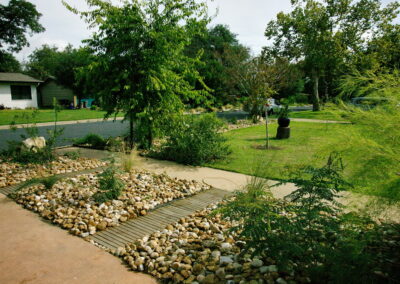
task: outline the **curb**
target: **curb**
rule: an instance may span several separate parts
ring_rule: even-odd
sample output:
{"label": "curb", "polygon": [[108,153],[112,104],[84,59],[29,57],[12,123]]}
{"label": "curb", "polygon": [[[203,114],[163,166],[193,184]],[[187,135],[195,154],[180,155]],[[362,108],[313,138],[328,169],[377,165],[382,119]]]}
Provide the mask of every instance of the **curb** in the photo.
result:
{"label": "curb", "polygon": [[[105,120],[101,118],[99,119],[89,119],[70,121],[61,121],[57,122],[57,126],[66,125],[76,124],[85,123],[89,123],[107,121],[119,121],[123,120],[123,117],[117,117],[117,118],[110,120]],[[36,123],[37,128],[38,127],[49,126],[53,126],[54,124],[54,122],[46,122],[42,123]],[[13,127],[20,128],[29,126],[32,124],[17,124]],[[0,128],[0,130],[6,130],[10,129],[10,125],[1,125]]]}

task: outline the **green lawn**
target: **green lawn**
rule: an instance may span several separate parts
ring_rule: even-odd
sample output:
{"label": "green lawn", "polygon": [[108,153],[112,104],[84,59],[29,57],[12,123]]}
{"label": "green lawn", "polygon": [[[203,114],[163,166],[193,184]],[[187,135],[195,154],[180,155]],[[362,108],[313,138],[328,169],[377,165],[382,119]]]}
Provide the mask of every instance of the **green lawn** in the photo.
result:
{"label": "green lawn", "polygon": [[228,143],[231,147],[232,153],[226,160],[222,160],[206,166],[252,175],[257,174],[256,168],[262,165],[263,170],[262,174],[267,176],[272,179],[280,179],[285,178],[288,171],[285,166],[290,166],[302,164],[313,164],[318,165],[324,162],[316,156],[325,157],[328,152],[327,145],[338,143],[340,138],[340,132],[352,125],[314,123],[304,122],[291,122],[291,138],[286,140],[277,140],[274,138],[276,134],[277,124],[271,124],[270,129],[270,144],[273,148],[269,150],[255,148],[265,145],[265,126],[259,126],[230,131],[224,134],[228,139]]}
{"label": "green lawn", "polygon": [[394,192],[391,183],[395,182],[400,185],[400,180],[396,179],[383,182],[375,172],[368,166],[369,160],[358,147],[347,147],[349,136],[357,130],[357,125],[349,124],[330,124],[306,122],[291,122],[291,138],[284,140],[275,140],[277,124],[270,124],[270,150],[258,149],[265,145],[265,126],[258,126],[234,130],[224,133],[232,152],[227,159],[204,165],[211,167],[246,174],[263,176],[270,179],[278,180],[287,179],[290,170],[298,166],[308,165],[321,166],[326,163],[327,158],[332,151],[340,151],[345,168],[344,173],[345,178],[353,186],[352,190],[364,194],[385,197],[389,197],[393,200],[400,200],[400,195],[398,191]]}
{"label": "green lawn", "polygon": [[[58,113],[58,121],[68,121],[75,120],[90,119],[103,118],[105,113],[104,111],[99,111],[87,109],[78,109],[74,110],[63,110]],[[34,110],[0,110],[0,125],[9,125],[14,119],[15,115],[21,115],[24,113],[31,114]],[[49,122],[54,121],[54,111],[51,109],[46,109],[42,110],[39,110],[35,120],[36,123]],[[15,120],[16,124],[23,123],[27,122],[20,118]]]}

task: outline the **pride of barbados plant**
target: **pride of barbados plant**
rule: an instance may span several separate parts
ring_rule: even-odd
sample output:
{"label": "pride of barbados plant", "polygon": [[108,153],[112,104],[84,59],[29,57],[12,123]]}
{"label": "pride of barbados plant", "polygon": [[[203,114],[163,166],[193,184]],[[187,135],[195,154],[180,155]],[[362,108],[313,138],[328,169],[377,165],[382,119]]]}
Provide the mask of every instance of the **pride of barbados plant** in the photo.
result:
{"label": "pride of barbados plant", "polygon": [[331,154],[326,165],[320,168],[306,167],[294,173],[294,177],[276,185],[289,182],[294,183],[297,189],[283,200],[277,199],[272,196],[266,179],[253,177],[243,191],[238,192],[233,200],[222,205],[218,210],[224,217],[228,218],[236,224],[232,229],[242,239],[246,242],[246,251],[251,251],[252,255],[267,256],[274,256],[281,267],[289,268],[299,261],[308,265],[322,261],[325,255],[333,246],[335,242],[335,233],[340,229],[340,222],[336,215],[340,210],[340,205],[335,199],[340,191],[345,189],[348,184],[342,179],[341,172],[343,168],[341,160],[336,154]]}
{"label": "pride of barbados plant", "polygon": [[100,191],[93,195],[94,200],[99,203],[103,203],[110,200],[117,199],[120,195],[124,187],[123,181],[116,176],[118,170],[115,164],[115,160],[111,159],[110,166],[105,169],[102,173],[98,174],[99,180],[99,185]]}

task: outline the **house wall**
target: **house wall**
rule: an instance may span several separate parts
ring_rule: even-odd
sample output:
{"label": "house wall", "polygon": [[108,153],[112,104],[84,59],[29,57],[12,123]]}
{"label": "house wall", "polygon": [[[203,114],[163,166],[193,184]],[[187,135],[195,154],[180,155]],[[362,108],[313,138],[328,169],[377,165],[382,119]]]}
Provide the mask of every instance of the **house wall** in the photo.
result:
{"label": "house wall", "polygon": [[53,80],[50,81],[45,83],[39,87],[39,90],[41,98],[41,102],[42,106],[46,107],[54,105],[53,104],[53,98],[55,97],[58,101],[63,100],[67,100],[70,102],[74,102],[74,94],[72,90],[63,87],[63,86],[59,85]]}
{"label": "house wall", "polygon": [[[11,93],[11,89],[10,84],[0,84],[0,104],[3,104],[5,107],[16,108],[24,109],[28,107],[32,107],[36,108],[38,107],[37,94],[36,86],[34,85],[30,85],[31,87],[31,93],[32,99],[30,100],[12,100]],[[17,84],[20,85],[24,85],[22,84]]]}

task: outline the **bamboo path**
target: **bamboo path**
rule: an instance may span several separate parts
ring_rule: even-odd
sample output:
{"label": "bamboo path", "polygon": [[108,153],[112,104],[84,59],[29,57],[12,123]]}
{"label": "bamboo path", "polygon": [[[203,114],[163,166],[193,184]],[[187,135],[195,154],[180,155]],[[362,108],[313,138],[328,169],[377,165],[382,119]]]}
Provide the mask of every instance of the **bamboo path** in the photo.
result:
{"label": "bamboo path", "polygon": [[171,202],[159,208],[149,212],[147,215],[136,218],[123,223],[119,226],[110,228],[104,231],[100,231],[90,237],[92,240],[101,245],[112,250],[115,250],[120,247],[124,247],[128,243],[132,242],[145,236],[164,229],[168,225],[176,222],[183,217],[187,216],[197,211],[205,208],[212,203],[220,201],[220,200],[232,193],[222,190],[213,188],[197,194],[193,196]]}

